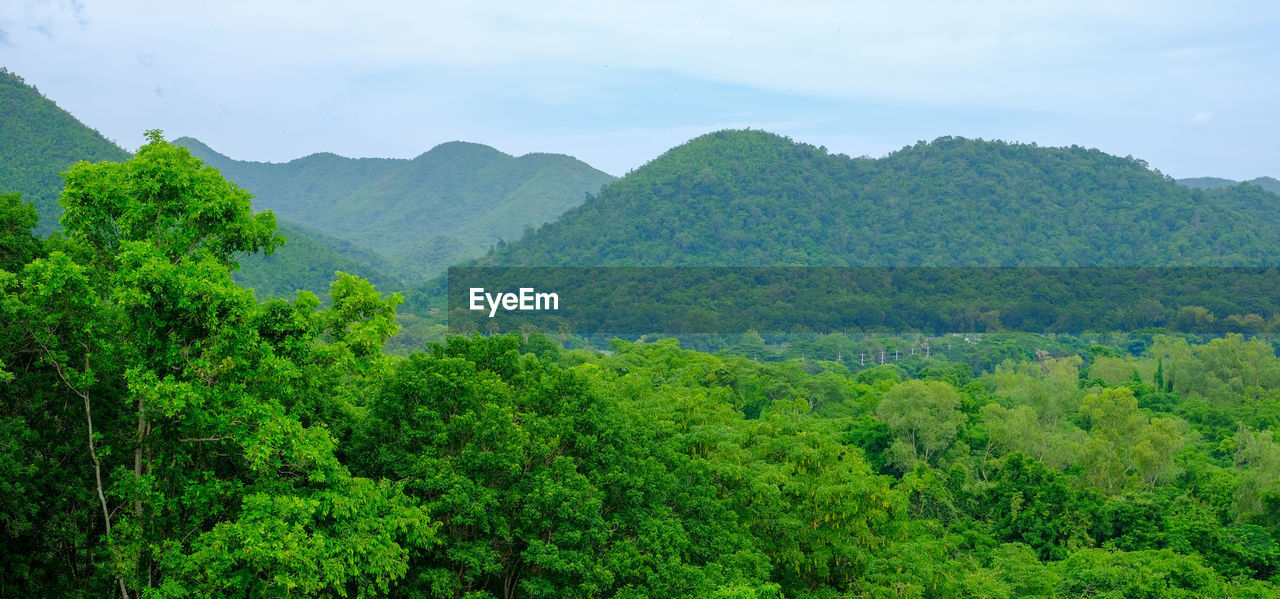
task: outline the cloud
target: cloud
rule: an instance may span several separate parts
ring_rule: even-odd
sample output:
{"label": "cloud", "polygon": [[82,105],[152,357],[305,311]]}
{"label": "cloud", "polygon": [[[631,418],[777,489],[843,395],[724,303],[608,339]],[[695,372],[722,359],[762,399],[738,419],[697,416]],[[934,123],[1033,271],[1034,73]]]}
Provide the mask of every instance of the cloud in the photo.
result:
{"label": "cloud", "polygon": [[159,126],[177,135],[210,136],[238,158],[284,160],[320,150],[363,156],[412,156],[439,142],[462,138],[526,151],[555,150],[587,157],[614,172],[626,172],[669,144],[719,126],[773,127],[800,140],[826,144],[835,152],[876,155],[919,140],[948,134],[1089,146],[1145,158],[1165,171],[1246,169],[1225,159],[1226,136],[1195,144],[1155,143],[1163,135],[1220,132],[1223,115],[1252,126],[1230,132],[1237,146],[1252,148],[1251,164],[1275,164],[1280,152],[1269,140],[1280,134],[1271,99],[1280,94],[1280,46],[1274,39],[1280,11],[1262,4],[1243,12],[1212,3],[1180,3],[1175,11],[1154,0],[1083,0],[857,3],[840,0],[654,0],[644,3],[593,3],[571,0],[422,3],[416,0],[385,0],[376,11],[336,0],[226,0],[213,8],[168,0],[136,0],[105,7],[79,0],[28,0],[1,25],[12,33],[5,66],[41,84],[83,119],[116,139],[140,139],[139,132]]}
{"label": "cloud", "polygon": [[70,9],[72,14],[81,26],[87,25],[89,23],[88,19],[84,16],[84,2],[81,0],[66,0],[65,5]]}
{"label": "cloud", "polygon": [[0,45],[11,47],[15,47],[11,40],[8,32],[5,28],[0,28]]}
{"label": "cloud", "polygon": [[[353,51],[356,60],[470,65],[559,63],[586,66],[607,64],[615,68],[672,70],[691,77],[794,93],[847,98],[885,98],[946,103],[1071,105],[1071,71],[1091,70],[1097,75],[1116,73],[1107,83],[1115,87],[1141,87],[1132,80],[1153,79],[1139,62],[1114,62],[1114,55],[1140,52],[1148,63],[1164,46],[1164,38],[1194,26],[1189,19],[1174,19],[1164,13],[1195,11],[1128,10],[1097,2],[999,3],[916,2],[899,5],[854,6],[846,2],[804,1],[786,5],[770,2],[655,2],[612,10],[585,10],[580,3],[548,0],[533,10],[503,3],[455,3],[424,19],[408,18],[389,24],[369,10],[336,17],[359,44],[315,49],[319,55]],[[340,32],[331,13],[321,17],[320,27]]]}
{"label": "cloud", "polygon": [[1188,119],[1187,124],[1194,126],[1205,126],[1211,124],[1213,121],[1213,113],[1209,112],[1200,112],[1193,115]]}

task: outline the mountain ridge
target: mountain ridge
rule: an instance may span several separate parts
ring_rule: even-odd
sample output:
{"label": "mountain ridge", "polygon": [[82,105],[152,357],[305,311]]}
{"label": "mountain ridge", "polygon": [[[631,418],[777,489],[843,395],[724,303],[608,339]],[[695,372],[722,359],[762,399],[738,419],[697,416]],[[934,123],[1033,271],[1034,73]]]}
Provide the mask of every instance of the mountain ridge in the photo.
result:
{"label": "mountain ridge", "polygon": [[1270,176],[1261,176],[1250,180],[1242,181],[1216,177],[1199,177],[1178,179],[1178,183],[1191,187],[1201,189],[1213,189],[1244,184],[1255,185],[1273,193],[1280,193],[1280,181]]}
{"label": "mountain ridge", "polygon": [[936,265],[1041,266],[1239,265],[1280,264],[1280,197],[1253,185],[1204,190],[1183,186],[1138,159],[1117,157],[1079,146],[1061,148],[947,137],[908,146],[880,158],[852,158],[762,131],[726,130],[703,135],[670,150],[601,190],[599,194],[519,241],[497,248],[476,263],[500,265],[829,265],[862,266]]}
{"label": "mountain ridge", "polygon": [[318,153],[283,163],[261,163],[233,160],[192,137],[174,140],[221,169],[224,175],[255,194],[255,208],[272,210],[277,216],[350,242],[381,255],[404,279],[422,281],[443,271],[448,265],[480,256],[498,241],[517,239],[525,229],[547,223],[614,178],[568,155],[535,152],[516,157],[480,143],[457,141],[441,143],[411,159],[379,158],[347,158],[331,153]]}

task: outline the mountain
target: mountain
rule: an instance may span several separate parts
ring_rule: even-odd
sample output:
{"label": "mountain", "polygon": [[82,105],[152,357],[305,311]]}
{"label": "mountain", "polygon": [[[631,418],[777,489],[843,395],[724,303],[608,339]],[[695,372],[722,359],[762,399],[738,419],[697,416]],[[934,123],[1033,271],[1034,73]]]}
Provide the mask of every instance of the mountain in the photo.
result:
{"label": "mountain", "polygon": [[[406,289],[410,283],[438,273],[450,264],[475,258],[500,239],[517,239],[527,226],[536,226],[552,219],[614,178],[568,156],[532,153],[517,159],[482,145],[457,142],[442,145],[413,160],[363,158],[356,160],[322,152],[284,164],[241,162],[225,157],[192,138],[181,138],[174,141],[257,196],[254,208],[274,210],[287,244],[270,257],[246,256],[235,278],[264,297],[291,296],[298,288],[324,295],[336,269],[363,276],[387,291]],[[62,211],[56,201],[64,185],[60,173],[76,161],[123,161],[131,154],[76,119],[15,74],[0,68],[0,192],[19,192],[23,200],[33,202],[40,216],[38,232],[45,235],[55,230]]]}
{"label": "mountain", "polygon": [[1280,265],[1280,197],[1253,185],[1204,190],[1187,187],[1149,168],[1145,162],[1078,147],[1056,148],[949,137],[918,143],[878,159],[852,158],[761,131],[722,131],[702,136],[673,149],[601,190],[600,194],[522,239],[491,251],[479,264],[526,265],[835,265],[866,266],[925,265]]}
{"label": "mountain", "polygon": [[64,186],[60,174],[77,161],[117,161],[127,159],[130,154],[78,120],[17,75],[0,67],[0,192],[19,192],[23,200],[34,204],[40,215],[37,232],[46,234],[56,229],[62,211],[56,200]]}
{"label": "mountain", "polygon": [[271,210],[281,217],[379,254],[399,277],[419,281],[441,273],[448,265],[481,256],[493,243],[520,238],[525,229],[550,221],[614,178],[569,156],[537,153],[514,157],[487,146],[463,142],[444,143],[413,159],[351,159],[323,152],[284,163],[234,161],[192,138],[174,140],[255,195],[255,208]]}
{"label": "mountain", "polygon": [[[22,200],[33,202],[39,214],[38,233],[48,234],[57,228],[62,211],[56,200],[65,186],[60,174],[77,161],[123,161],[131,157],[129,153],[82,123],[14,74],[0,68],[0,193],[19,192]],[[280,231],[288,241],[270,257],[256,255],[243,257],[235,277],[241,284],[255,288],[260,297],[290,297],[299,289],[308,289],[323,296],[338,269],[365,277],[383,289],[396,290],[406,287],[400,279],[384,274],[391,269],[380,257],[347,242],[283,219],[278,219]],[[210,163],[217,169],[221,163]]]}
{"label": "mountain", "polygon": [[[1199,177],[1197,178],[1191,178],[1179,179],[1178,182],[1187,186],[1200,189],[1213,189],[1237,185],[1241,182],[1229,179],[1213,177]],[[1280,180],[1270,177],[1263,176],[1243,182],[1244,183],[1255,185],[1274,193],[1280,194]]]}

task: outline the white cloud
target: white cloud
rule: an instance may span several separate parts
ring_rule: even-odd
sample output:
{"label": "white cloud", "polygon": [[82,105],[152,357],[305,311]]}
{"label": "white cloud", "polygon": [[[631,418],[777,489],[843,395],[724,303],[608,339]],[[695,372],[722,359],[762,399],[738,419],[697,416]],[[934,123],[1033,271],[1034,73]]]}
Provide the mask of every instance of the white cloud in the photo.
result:
{"label": "white cloud", "polygon": [[1203,126],[1208,125],[1213,122],[1213,114],[1210,112],[1198,112],[1190,117],[1187,122],[1189,125],[1198,126]]}

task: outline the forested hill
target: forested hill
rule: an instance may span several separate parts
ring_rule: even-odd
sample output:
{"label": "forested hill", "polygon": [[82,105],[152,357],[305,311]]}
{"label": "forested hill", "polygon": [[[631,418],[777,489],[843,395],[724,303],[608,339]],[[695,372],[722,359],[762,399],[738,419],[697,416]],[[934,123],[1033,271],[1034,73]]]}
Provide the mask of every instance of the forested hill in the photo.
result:
{"label": "forested hill", "polygon": [[1272,192],[1280,194],[1280,181],[1272,177],[1265,176],[1241,182],[1229,179],[1214,177],[1202,177],[1179,179],[1178,182],[1184,185],[1195,188],[1204,189],[1212,189],[1238,185],[1244,183],[1255,185]]}
{"label": "forested hill", "polygon": [[411,160],[401,159],[351,159],[323,152],[284,163],[234,161],[192,138],[181,138],[176,141],[255,195],[255,209],[270,209],[279,217],[306,225],[379,254],[391,263],[403,279],[431,277],[453,263],[478,257],[500,239],[517,240],[526,228],[550,221],[614,178],[570,156],[540,153],[514,157],[484,145],[462,142],[445,143]]}
{"label": "forested hill", "polygon": [[62,211],[55,201],[64,186],[60,174],[76,161],[120,161],[128,158],[128,153],[96,131],[86,126],[15,74],[0,67],[0,191],[19,192],[24,200],[34,203],[40,215],[38,233],[47,233],[55,229]]}
{"label": "forested hill", "polygon": [[505,245],[481,260],[482,264],[566,265],[1215,265],[1280,264],[1280,197],[1254,185],[1205,190],[1187,187],[1132,158],[1121,158],[1081,147],[1055,148],[948,137],[910,146],[879,159],[851,158],[761,131],[722,131],[702,136],[673,149],[601,190],[600,194],[518,242]]}

